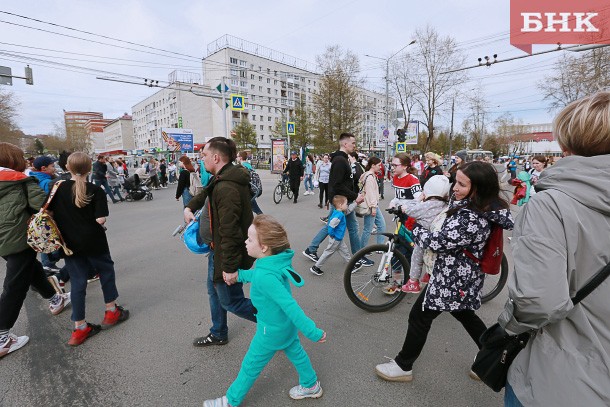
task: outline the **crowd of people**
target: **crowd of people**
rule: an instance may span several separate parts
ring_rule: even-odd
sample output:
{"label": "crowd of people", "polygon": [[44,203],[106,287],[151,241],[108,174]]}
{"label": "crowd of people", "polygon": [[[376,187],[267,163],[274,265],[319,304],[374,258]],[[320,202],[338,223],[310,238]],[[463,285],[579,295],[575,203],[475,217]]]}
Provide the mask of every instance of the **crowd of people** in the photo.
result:
{"label": "crowd of people", "polygon": [[[300,183],[305,183],[305,196],[319,188],[319,208],[329,208],[323,225],[302,253],[314,263],[309,270],[316,276],[324,276],[324,262],[337,251],[346,261],[369,242],[374,227],[379,232],[386,230],[383,217],[384,181],[389,176],[394,194],[387,206],[402,208],[415,240],[408,280],[398,289],[419,295],[410,310],[404,344],[394,359],[375,366],[376,375],[383,380],[406,382],[414,380],[414,366],[425,346],[432,323],[440,314],[447,313],[459,321],[478,348],[486,325],[476,313],[481,305],[481,291],[485,278],[480,262],[493,227],[513,231],[512,242],[514,271],[509,275],[507,304],[498,321],[508,334],[537,330],[509,369],[504,401],[506,406],[541,405],[610,405],[610,333],[605,322],[610,306],[610,282],[606,282],[576,306],[569,298],[608,261],[608,238],[610,231],[610,190],[603,175],[610,169],[610,92],[601,92],[569,104],[554,121],[554,133],[566,157],[548,169],[545,157],[533,157],[532,168],[515,174],[514,186],[524,190],[514,203],[522,207],[513,223],[510,204],[502,198],[498,173],[490,163],[468,160],[465,151],[459,151],[451,168],[435,153],[424,154],[425,163],[404,153],[394,155],[387,168],[378,157],[358,157],[356,137],[350,133],[340,134],[338,150],[331,154],[305,158],[304,164],[295,152],[284,167],[297,203]],[[214,137],[205,144],[196,168],[188,157],[180,157],[176,199],[183,198],[185,223],[194,220],[196,211],[202,210],[199,235],[210,248],[207,261],[207,287],[211,323],[208,332],[192,341],[195,347],[223,346],[229,344],[228,312],[255,323],[257,329],[235,380],[219,398],[204,401],[204,407],[240,406],[261,372],[276,352],[283,351],[296,369],[300,383],[288,391],[291,399],[318,398],[324,394],[318,376],[301,344],[298,331],[313,342],[325,342],[328,334],[306,315],[291,294],[290,286],[301,287],[303,279],[293,266],[294,253],[286,229],[271,216],[257,213],[251,187],[252,169],[230,138]],[[28,174],[22,150],[8,143],[0,143],[0,207],[5,221],[0,224],[0,248],[7,270],[0,302],[0,358],[23,347],[29,338],[11,333],[30,285],[49,301],[50,312],[55,316],[71,303],[74,329],[68,343],[77,346],[99,331],[127,320],[130,313],[119,305],[113,264],[103,224],[108,214],[107,196],[117,203],[123,198],[114,192],[105,157],[93,162],[83,153],[70,153],[65,164],[69,177],[53,181],[53,160],[37,158]],[[70,293],[56,292],[26,240],[27,219],[32,211],[37,211],[46,201],[72,255],[64,257],[72,289]],[[91,272],[98,272],[104,296],[105,310],[102,326],[86,322],[84,293]],[[163,186],[167,170],[153,164],[147,170]],[[353,266],[353,273],[374,263],[365,257]],[[251,284],[250,299],[245,296],[242,284]],[[317,250],[328,236],[328,244],[320,257]],[[119,162],[110,169],[120,179]],[[361,229],[357,213],[364,217]],[[375,235],[378,243],[383,243],[383,236]]]}

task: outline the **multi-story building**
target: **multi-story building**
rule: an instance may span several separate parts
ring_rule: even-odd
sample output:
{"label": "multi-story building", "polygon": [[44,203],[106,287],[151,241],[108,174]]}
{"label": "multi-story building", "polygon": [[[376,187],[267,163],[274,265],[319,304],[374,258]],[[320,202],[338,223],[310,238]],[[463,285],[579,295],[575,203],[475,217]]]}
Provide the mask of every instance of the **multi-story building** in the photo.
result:
{"label": "multi-story building", "polygon": [[103,130],[106,151],[127,150],[135,149],[133,130],[133,124],[132,117],[126,113],[123,116],[113,120],[104,127]]}
{"label": "multi-story building", "polygon": [[84,137],[87,142],[83,146],[87,151],[104,152],[105,146],[103,131],[103,127],[111,121],[103,118],[103,113],[93,112],[64,111],[64,120],[67,138],[79,138]]}
{"label": "multi-story building", "polygon": [[211,90],[201,86],[198,77],[192,74],[187,78],[178,78],[179,73],[173,72],[170,76],[171,85],[160,90],[132,107],[134,143],[136,149],[148,149],[153,148],[166,149],[161,132],[162,128],[187,128],[193,130],[194,143],[202,143],[215,135],[211,124],[210,113],[212,109],[213,99],[207,96],[211,94]]}

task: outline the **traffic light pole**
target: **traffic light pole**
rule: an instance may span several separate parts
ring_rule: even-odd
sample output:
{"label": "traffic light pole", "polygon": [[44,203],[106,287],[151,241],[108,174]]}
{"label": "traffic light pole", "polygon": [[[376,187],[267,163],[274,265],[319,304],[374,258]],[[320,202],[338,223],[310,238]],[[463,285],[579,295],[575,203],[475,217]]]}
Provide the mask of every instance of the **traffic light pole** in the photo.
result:
{"label": "traffic light pole", "polygon": [[[390,58],[386,59],[386,72],[385,79],[386,85],[385,92],[386,102],[385,100],[386,114],[386,119],[385,128],[388,132],[389,130],[389,105],[388,107],[389,101],[389,64]],[[388,138],[385,140],[386,142],[385,160],[388,160],[388,153],[389,135]]]}

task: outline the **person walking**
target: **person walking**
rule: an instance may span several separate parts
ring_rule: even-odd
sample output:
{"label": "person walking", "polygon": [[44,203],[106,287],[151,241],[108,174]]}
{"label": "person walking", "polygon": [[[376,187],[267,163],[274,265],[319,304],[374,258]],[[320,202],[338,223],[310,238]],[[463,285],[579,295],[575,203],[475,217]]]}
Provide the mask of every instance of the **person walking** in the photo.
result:
{"label": "person walking", "polygon": [[379,207],[380,196],[377,176],[383,164],[378,157],[373,156],[369,158],[365,171],[360,178],[361,189],[364,195],[364,199],[369,209],[369,213],[364,216],[364,220],[360,246],[361,248],[367,246],[374,225],[377,229],[376,244],[384,244],[385,238],[381,233],[385,232],[386,226],[382,211]]}
{"label": "person walking", "polygon": [[310,153],[306,158],[305,162],[304,177],[304,183],[305,191],[304,195],[313,195],[314,193],[313,177],[314,173],[314,169],[315,165],[314,164],[313,157]]}
{"label": "person walking", "polygon": [[311,341],[321,343],[326,342],[326,333],[317,327],[313,320],[307,317],[291,294],[290,283],[300,288],[304,283],[302,277],[294,271],[292,264],[294,253],[291,249],[286,230],[274,219],[267,215],[256,216],[248,231],[248,237],[246,244],[248,255],[257,259],[254,268],[248,270],[240,269],[233,278],[224,272],[224,278],[227,285],[236,283],[251,283],[252,301],[256,308],[258,317],[256,333],[244,358],[238,376],[228,389],[226,395],[214,400],[205,400],[203,407],[224,407],[239,406],[250,389],[264,368],[278,351],[283,351],[295,368],[299,376],[299,385],[290,389],[289,396],[293,399],[318,398],[322,396],[323,392],[309,358],[302,346],[298,334],[299,330]]}
{"label": "person walking", "polygon": [[285,168],[283,172],[288,174],[290,185],[290,189],[292,190],[294,198],[293,203],[297,203],[300,185],[300,182],[303,181],[303,176],[304,172],[303,165],[300,159],[297,155],[297,151],[292,151],[290,159],[287,162]]}
{"label": "person walking", "polygon": [[[74,152],[68,158],[67,167],[72,176],[71,180],[62,182],[57,189],[55,197],[51,200],[48,208],[53,214],[54,219],[67,247],[74,253],[64,258],[71,282],[72,318],[74,329],[68,342],[69,346],[78,346],[92,336],[129,318],[129,311],[118,305],[116,301],[119,295],[117,290],[114,263],[111,257],[104,225],[109,214],[106,199],[101,188],[86,181],[92,168],[90,159],[84,152]],[[85,318],[85,303],[88,275],[92,266],[99,275],[105,306],[104,316],[101,326],[87,322]]]}
{"label": "person walking", "polygon": [[184,211],[184,218],[187,223],[194,219],[194,212],[206,206],[208,208],[211,230],[212,248],[208,257],[208,272],[207,285],[212,323],[209,334],[195,339],[192,345],[197,346],[224,345],[228,343],[227,311],[250,321],[256,322],[255,310],[250,299],[245,298],[241,283],[227,285],[223,277],[225,272],[231,280],[235,278],[238,269],[250,269],[254,259],[248,256],[245,243],[253,217],[251,206],[250,177],[244,166],[233,164],[237,156],[236,146],[232,140],[222,137],[214,137],[206,143],[202,152],[203,162],[207,171],[214,176],[209,185],[189,202]]}
{"label": "person walking", "polygon": [[160,189],[159,178],[158,174],[159,172],[159,164],[157,160],[155,158],[151,157],[147,165],[147,171],[149,175],[149,181],[152,185],[153,189],[158,190]]}
{"label": "person walking", "polygon": [[108,178],[107,174],[106,157],[100,154],[97,158],[97,161],[93,163],[91,179],[94,184],[103,187],[108,197],[110,197],[114,205],[115,204],[121,201],[117,200],[109,186],[107,179]]}
{"label": "person walking", "polygon": [[23,151],[18,147],[10,143],[0,142],[0,219],[0,255],[5,260],[6,268],[2,292],[0,296],[0,358],[20,349],[28,343],[29,337],[25,335],[18,336],[10,332],[17,320],[30,286],[49,302],[49,309],[53,315],[58,315],[70,302],[70,295],[61,295],[56,292],[47,279],[41,263],[36,259],[36,253],[27,243],[27,225],[32,212],[38,211],[43,204],[46,195],[39,186],[36,179],[25,175],[26,165]]}
{"label": "person walking", "polygon": [[377,365],[375,369],[377,375],[384,380],[410,382],[413,378],[413,366],[423,349],[433,321],[443,312],[447,312],[461,323],[477,346],[480,348],[479,338],[486,329],[485,325],[475,312],[481,306],[481,291],[485,277],[481,270],[480,265],[464,253],[465,249],[477,258],[481,258],[487,241],[491,233],[491,224],[495,223],[504,229],[512,229],[513,223],[508,203],[500,198],[500,187],[496,172],[491,164],[475,161],[464,165],[458,170],[453,199],[450,202],[446,217],[440,230],[433,232],[416,223],[413,232],[417,245],[424,249],[428,249],[437,254],[428,286],[418,297],[410,310],[407,333],[402,349],[396,357],[389,362]]}
{"label": "person walking", "polygon": [[[328,188],[328,199],[331,203],[333,197],[337,194],[345,196],[348,200],[348,206],[353,202],[360,203],[364,200],[364,196],[355,191],[352,169],[348,160],[348,154],[356,150],[356,140],[354,135],[350,133],[342,133],[339,138],[339,149],[331,155],[331,165]],[[360,248],[360,242],[359,225],[354,210],[346,215],[346,220],[352,254],[355,254]],[[325,220],[324,225],[312,240],[307,248],[302,252],[304,256],[315,262],[319,261],[318,260],[317,250],[321,242],[329,235]],[[372,266],[373,262],[367,263],[366,266]]]}
{"label": "person walking", "polygon": [[159,168],[159,179],[160,187],[166,190],[168,181],[167,174],[167,166],[165,158],[160,159]]}
{"label": "person walking", "polygon": [[114,196],[120,198],[118,199],[122,202],[126,200],[121,196],[120,189],[120,184],[118,168],[117,163],[111,158],[109,158],[106,163],[107,169],[107,181],[110,188]]}
{"label": "person walking", "polygon": [[[243,151],[238,154],[237,159],[238,163],[240,164],[247,169],[251,176],[251,172],[255,171],[252,166],[247,160],[248,156],[247,157],[247,152]],[[256,196],[252,196],[251,203],[252,209],[254,213],[258,215],[263,214],[262,210],[260,208],[256,200]]]}
{"label": "person walking", "polygon": [[608,313],[610,309],[610,286],[608,278],[576,306],[570,299],[599,271],[608,264],[608,237],[610,233],[610,179],[607,175],[610,167],[610,92],[600,92],[572,102],[559,113],[553,123],[553,134],[565,156],[555,164],[543,171],[535,186],[536,193],[517,215],[511,243],[515,270],[508,277],[508,300],[497,322],[508,334],[515,335],[535,330],[524,349],[516,357],[508,370],[504,402],[505,407],[540,406],[610,406],[610,331],[608,325]]}
{"label": "person walking", "polygon": [[319,202],[318,207],[323,209],[323,204],[328,209],[329,200],[328,193],[328,186],[331,166],[329,154],[324,154],[323,158],[319,165],[317,165],[316,170],[316,177],[318,178],[318,182],[320,191],[319,196]]}
{"label": "person walking", "polygon": [[176,191],[175,197],[178,202],[181,196],[183,201],[183,205],[185,208],[193,197],[189,190],[191,185],[190,183],[191,173],[195,172],[190,160],[187,156],[182,156],[178,161],[180,169]]}

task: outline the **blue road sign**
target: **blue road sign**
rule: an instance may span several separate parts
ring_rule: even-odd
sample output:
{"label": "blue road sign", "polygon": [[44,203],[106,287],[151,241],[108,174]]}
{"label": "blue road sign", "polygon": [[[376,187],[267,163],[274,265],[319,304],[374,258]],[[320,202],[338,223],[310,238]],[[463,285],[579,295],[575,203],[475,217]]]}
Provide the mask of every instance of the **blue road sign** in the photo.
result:
{"label": "blue road sign", "polygon": [[245,109],[244,103],[244,99],[243,95],[231,94],[231,110],[237,111],[241,111]]}

